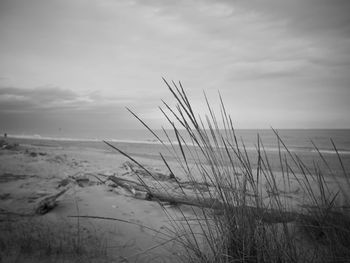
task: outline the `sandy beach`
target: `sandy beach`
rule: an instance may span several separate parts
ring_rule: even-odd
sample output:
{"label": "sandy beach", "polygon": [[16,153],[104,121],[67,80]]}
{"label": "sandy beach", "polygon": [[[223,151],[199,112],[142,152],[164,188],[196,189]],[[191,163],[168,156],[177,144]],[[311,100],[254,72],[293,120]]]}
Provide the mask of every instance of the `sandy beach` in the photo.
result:
{"label": "sandy beach", "polygon": [[[47,249],[45,243],[33,248],[34,253],[24,253],[15,246],[1,255],[3,262],[53,262],[62,258],[67,262],[111,262],[178,262],[183,251],[172,240],[170,220],[164,209],[169,213],[179,214],[178,206],[168,202],[160,202],[151,201],[136,187],[121,187],[123,182],[139,182],[141,180],[157,189],[157,183],[127,158],[101,142],[97,148],[78,142],[13,139],[6,139],[0,151],[0,193],[1,229],[3,237],[8,235],[9,244],[17,230],[20,235],[24,229],[48,229],[48,233],[42,233],[45,237],[52,235],[52,240],[44,242],[54,242],[63,232],[63,242],[70,242],[68,237],[78,238],[79,243],[85,250],[83,257],[63,252],[54,256],[50,253],[42,252]],[[126,144],[125,149],[137,152],[135,159],[153,173],[162,184],[172,191],[169,196],[176,196],[180,192],[169,171],[152,147],[149,152],[141,154],[145,146],[134,144]],[[285,205],[294,208],[303,202],[304,195],[296,181],[291,180],[288,189],[284,188],[282,181],[276,182],[280,187],[281,200],[285,200]],[[44,212],[38,212],[38,207],[47,197],[60,195],[55,201],[55,206]],[[175,161],[171,159],[169,163],[177,179],[184,185],[186,179]],[[181,210],[189,219],[193,213],[193,207],[182,204]],[[271,193],[267,191],[263,200],[270,200]],[[194,186],[187,185],[185,191],[194,191]],[[119,178],[122,182],[107,180],[112,177]],[[328,185],[336,185],[328,179]]]}
{"label": "sandy beach", "polygon": [[[23,222],[37,221],[44,225],[60,225],[63,229],[77,228],[77,219],[67,216],[83,215],[116,218],[132,223],[117,221],[90,219],[79,219],[79,225],[80,231],[85,231],[84,236],[93,236],[99,239],[104,245],[108,259],[114,262],[145,262],[172,262],[176,256],[176,250],[169,244],[157,247],[162,242],[164,237],[155,231],[163,231],[168,225],[168,219],[159,204],[133,198],[133,194],[117,187],[112,187],[99,181],[96,177],[103,178],[112,175],[118,175],[135,181],[122,166],[128,160],[121,155],[114,152],[109,148],[101,149],[86,148],[73,146],[45,146],[45,141],[42,146],[26,144],[20,144],[10,149],[0,149],[0,202],[2,225],[7,216]],[[41,199],[59,192],[63,189],[68,189],[65,193],[57,199],[57,206],[44,215],[35,215],[35,209]],[[137,159],[156,170],[162,171],[161,161],[139,158]],[[3,258],[4,262],[12,262],[12,255]],[[146,229],[142,225],[154,229],[154,231]],[[47,262],[47,258],[43,257],[41,262]]]}

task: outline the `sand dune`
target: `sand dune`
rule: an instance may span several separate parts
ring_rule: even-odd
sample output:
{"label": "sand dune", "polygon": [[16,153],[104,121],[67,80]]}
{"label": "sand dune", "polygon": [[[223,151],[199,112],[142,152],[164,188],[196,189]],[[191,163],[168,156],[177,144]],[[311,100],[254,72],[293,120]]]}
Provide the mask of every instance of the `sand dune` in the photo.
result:
{"label": "sand dune", "polygon": [[[13,140],[0,149],[0,221],[2,241],[9,244],[1,255],[3,262],[12,262],[19,257],[21,262],[46,262],[62,256],[66,262],[81,262],[88,259],[92,262],[178,262],[182,252],[175,242],[170,241],[173,235],[169,218],[164,211],[163,206],[168,207],[167,212],[179,215],[178,205],[183,191],[188,196],[199,190],[204,198],[211,186],[199,181],[194,185],[187,181],[176,161],[169,161],[173,174],[167,168],[161,160],[156,158],[157,151],[137,155],[136,159],[150,171],[151,175],[132,163],[127,158],[107,147],[90,147],[76,143],[33,143],[19,140],[20,144],[16,144]],[[275,177],[278,188],[272,191],[268,186],[261,194],[264,202],[269,203],[272,195],[279,195],[284,204],[293,211],[303,209],[300,204],[305,204],[304,195],[296,178],[290,180],[287,188],[283,181],[280,172],[276,172]],[[147,200],[152,200],[143,189],[137,189],[140,183],[146,184],[153,189],[164,189],[172,197],[179,197],[177,206],[170,202],[153,202]],[[182,211],[188,218],[192,216],[198,204],[194,201],[192,206],[181,205]],[[24,243],[38,244],[32,250],[26,251],[18,250],[18,244]],[[42,209],[42,204],[51,198],[56,206]],[[63,243],[75,249],[73,254],[62,248]],[[119,178],[128,184],[119,184],[117,180],[107,180],[113,177]],[[34,242],[32,238],[33,232],[41,236]],[[195,176],[194,164],[190,164],[193,174]],[[260,184],[264,186],[268,183],[262,179]],[[336,184],[329,180],[329,187]],[[52,246],[59,251],[54,254]],[[79,249],[85,249],[82,255]],[[31,238],[27,240],[22,236]],[[241,176],[238,171],[237,176]]]}
{"label": "sand dune", "polygon": [[[79,147],[51,147],[27,145],[13,149],[0,149],[0,203],[2,222],[10,215],[22,215],[19,220],[30,221],[35,220],[45,224],[56,224],[75,228],[78,220],[67,216],[84,215],[116,218],[130,222],[90,219],[79,219],[80,228],[85,229],[90,235],[101,236],[106,243],[108,257],[126,262],[146,261],[152,259],[151,262],[172,262],[175,257],[171,244],[150,249],[159,245],[163,237],[157,231],[161,231],[167,227],[167,218],[158,203],[135,199],[126,191],[120,188],[110,187],[106,184],[102,184],[94,175],[102,174],[107,176],[115,174],[123,176],[127,171],[122,167],[127,158],[117,154],[113,154],[109,151],[96,149],[87,149]],[[45,215],[35,215],[35,208],[42,199],[58,192],[63,189],[68,189],[65,193],[57,199],[57,206]],[[145,159],[141,160],[154,167],[159,166],[161,161]],[[156,231],[145,229],[142,225],[153,229]],[[31,217],[23,219],[24,214]]]}

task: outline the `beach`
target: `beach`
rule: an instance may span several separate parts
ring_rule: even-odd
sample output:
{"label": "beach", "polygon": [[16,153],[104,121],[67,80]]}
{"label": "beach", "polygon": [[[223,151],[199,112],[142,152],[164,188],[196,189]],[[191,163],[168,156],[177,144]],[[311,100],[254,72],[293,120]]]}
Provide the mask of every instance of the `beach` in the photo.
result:
{"label": "beach", "polygon": [[[0,201],[2,234],[8,234],[8,223],[26,225],[45,227],[78,238],[89,252],[85,254],[91,262],[178,262],[183,251],[171,239],[171,221],[163,209],[179,215],[178,205],[167,202],[157,202],[150,200],[135,188],[120,187],[117,181],[107,179],[113,177],[128,181],[139,182],[144,179],[149,186],[155,183],[126,157],[105,143],[98,141],[91,142],[80,141],[5,138],[0,153]],[[175,157],[170,158],[170,154],[164,146],[152,143],[122,142],[113,142],[118,148],[128,153],[138,162],[157,175],[162,184],[174,186],[172,175],[184,183],[186,178]],[[3,262],[13,262],[17,256],[21,262],[46,262],[62,257],[68,262],[77,262],[77,256],[63,253],[56,255],[41,253],[40,249],[45,250],[44,243],[32,253],[27,254],[17,251],[15,246],[11,253],[2,255]],[[294,204],[303,197],[298,185],[290,187],[284,198]],[[59,194],[54,206],[43,213],[38,213],[38,206],[45,198]],[[194,211],[192,206],[181,204],[183,216],[191,217]],[[171,173],[160,157],[159,152],[167,156],[168,164],[172,168]],[[53,239],[60,235],[55,232]],[[189,186],[189,191],[194,190]],[[281,172],[276,170],[277,175]]]}
{"label": "beach", "polygon": [[98,0],[80,1],[58,0],[0,0],[0,263],[107,263],[111,262],[134,263],[172,262],[195,263],[305,263],[350,262],[350,73],[350,1],[187,1]]}
{"label": "beach", "polygon": [[[7,216],[11,216],[21,221],[40,221],[40,224],[49,224],[60,225],[65,229],[77,227],[77,218],[69,218],[68,216],[84,215],[116,218],[130,222],[90,219],[80,219],[79,226],[83,231],[88,231],[84,235],[98,237],[105,246],[109,259],[118,262],[138,262],[141,257],[144,262],[152,258],[151,262],[172,262],[173,254],[177,251],[169,249],[169,246],[162,246],[146,251],[165,239],[157,231],[162,231],[167,225],[167,218],[162,209],[156,202],[150,202],[133,198],[131,193],[101,183],[95,176],[121,175],[126,172],[121,166],[127,159],[106,146],[99,149],[82,147],[71,142],[69,147],[64,143],[56,142],[55,146],[42,140],[41,145],[28,141],[12,140],[20,144],[13,149],[0,149],[0,203],[2,224]],[[35,207],[42,198],[56,193],[65,188],[69,189],[63,195],[58,198],[56,207],[44,215],[34,215]],[[154,168],[160,167],[160,162],[156,160],[138,158],[141,162],[146,163]],[[13,262],[10,254],[7,258],[3,258],[4,262]],[[153,231],[145,229],[142,225],[154,229]],[[47,262],[47,258],[43,257],[41,262]]]}

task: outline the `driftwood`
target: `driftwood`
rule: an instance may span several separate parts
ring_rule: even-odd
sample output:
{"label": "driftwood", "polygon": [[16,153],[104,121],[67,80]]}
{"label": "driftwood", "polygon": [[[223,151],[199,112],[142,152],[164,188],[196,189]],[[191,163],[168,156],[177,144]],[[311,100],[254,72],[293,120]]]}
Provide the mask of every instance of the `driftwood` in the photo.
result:
{"label": "driftwood", "polygon": [[[180,188],[193,190],[197,190],[201,192],[208,192],[212,189],[216,189],[216,186],[208,182],[181,181],[181,179],[177,178],[171,171],[167,173],[163,173],[158,171],[155,171],[151,168],[146,167],[147,171],[139,166],[129,161],[127,161],[122,164],[121,168],[127,171],[121,175],[131,175],[131,176],[135,175],[139,178],[148,178],[159,183],[160,182],[164,182],[173,183],[175,188]],[[219,187],[225,190],[232,190],[232,188],[227,186],[221,186]],[[255,197],[254,193],[246,192],[245,194],[248,196]],[[104,176],[106,175],[100,174],[98,174]],[[236,174],[239,175],[241,174]]]}
{"label": "driftwood", "polygon": [[109,176],[109,180],[115,183],[116,185],[121,187],[124,188],[131,193],[133,193],[136,191],[134,190],[145,192],[147,192],[152,189],[154,192],[156,189],[152,187],[146,187],[146,186],[134,181],[118,177],[114,176]]}
{"label": "driftwood", "polygon": [[55,194],[44,197],[43,199],[39,201],[35,209],[35,213],[38,214],[45,214],[48,212],[56,206],[57,206],[57,198],[64,194],[68,189],[69,188],[67,188]]}
{"label": "driftwood", "polygon": [[[131,193],[137,198],[141,196],[146,200],[163,202],[167,202],[173,204],[180,204],[206,208],[212,209],[220,211],[227,210],[244,215],[249,214],[266,223],[278,223],[294,221],[301,217],[305,217],[302,214],[271,209],[252,207],[254,206],[235,206],[224,203],[213,197],[207,197],[194,194],[195,195],[183,194],[171,194],[165,190],[158,189],[146,186],[137,182],[130,180],[110,175],[109,180],[113,181],[118,186],[122,187]],[[143,195],[137,195],[136,191],[143,192]]]}
{"label": "driftwood", "polygon": [[148,200],[154,200],[164,202],[168,202],[174,204],[181,204],[200,207],[207,208],[219,211],[228,210],[232,211],[234,213],[239,213],[243,215],[253,215],[256,219],[260,219],[263,223],[276,223],[289,222],[294,221],[301,217],[305,216],[299,213],[282,211],[275,209],[258,208],[256,207],[246,205],[244,206],[236,206],[225,204],[214,198],[207,198],[200,196],[194,196],[182,195],[171,196],[167,193],[153,193],[148,192],[146,196]]}
{"label": "driftwood", "polygon": [[127,171],[123,174],[136,174],[140,177],[152,177],[152,179],[159,181],[165,181],[172,180],[176,180],[175,175],[170,172],[169,174],[165,174],[161,172],[152,170],[153,169],[147,169],[147,172],[146,170],[131,162],[127,161],[122,164],[122,168]]}

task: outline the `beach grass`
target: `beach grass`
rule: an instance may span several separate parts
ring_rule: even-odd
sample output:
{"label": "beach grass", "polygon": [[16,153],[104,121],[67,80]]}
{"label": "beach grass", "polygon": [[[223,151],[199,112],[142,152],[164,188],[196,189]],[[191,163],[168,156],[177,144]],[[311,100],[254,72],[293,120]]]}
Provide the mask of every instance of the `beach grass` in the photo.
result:
{"label": "beach grass", "polygon": [[6,217],[2,217],[0,236],[0,261],[3,262],[102,262],[110,262],[108,257],[106,240],[102,235],[100,236],[96,233],[87,232],[83,227],[62,220],[57,222],[50,222],[46,220],[41,220],[35,217],[27,217],[19,218],[13,215],[9,215]]}
{"label": "beach grass", "polygon": [[[205,97],[208,112],[206,116],[197,115],[181,83],[164,81],[176,102],[176,107],[171,107],[166,101],[160,109],[172,129],[173,135],[164,129],[165,141],[136,114],[129,110],[155,137],[171,154],[181,168],[181,176],[195,185],[200,183],[202,187],[194,191],[198,203],[208,203],[198,208],[190,207],[191,217],[180,208],[175,216],[171,208],[164,208],[171,226],[168,231],[174,235],[183,252],[179,258],[185,262],[350,262],[350,218],[346,211],[346,205],[349,201],[350,178],[345,168],[342,174],[336,174],[328,164],[326,159],[315,145],[315,150],[319,154],[312,167],[308,167],[296,153],[290,151],[284,143],[277,130],[272,129],[275,134],[279,152],[279,173],[271,168],[269,156],[265,150],[263,142],[257,133],[256,154],[254,160],[248,153],[244,141],[236,136],[233,121],[227,111],[220,95],[220,114],[216,115],[207,97]],[[164,156],[160,154],[171,175],[179,177]],[[340,166],[344,168],[340,154],[332,141]],[[185,197],[189,194],[178,183]],[[172,135],[176,137],[176,142],[171,140]],[[321,169],[321,166],[327,168],[327,172]],[[158,188],[163,188],[160,181]],[[133,161],[132,157],[124,153]]]}

